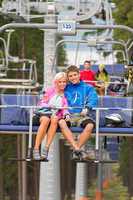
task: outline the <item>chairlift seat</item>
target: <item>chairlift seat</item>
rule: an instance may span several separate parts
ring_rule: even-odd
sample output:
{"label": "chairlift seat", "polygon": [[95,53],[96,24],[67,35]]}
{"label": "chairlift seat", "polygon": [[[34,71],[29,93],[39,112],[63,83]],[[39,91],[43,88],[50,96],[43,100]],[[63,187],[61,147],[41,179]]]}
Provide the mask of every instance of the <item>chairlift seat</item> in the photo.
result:
{"label": "chairlift seat", "polygon": [[[114,76],[120,76],[124,74],[125,70],[125,68],[123,64],[116,64],[110,65],[112,64],[106,64],[105,67],[110,76],[116,75]],[[91,69],[95,71],[96,73],[98,70],[98,65],[95,64],[91,66]],[[83,65],[80,65],[80,69],[83,69]]]}

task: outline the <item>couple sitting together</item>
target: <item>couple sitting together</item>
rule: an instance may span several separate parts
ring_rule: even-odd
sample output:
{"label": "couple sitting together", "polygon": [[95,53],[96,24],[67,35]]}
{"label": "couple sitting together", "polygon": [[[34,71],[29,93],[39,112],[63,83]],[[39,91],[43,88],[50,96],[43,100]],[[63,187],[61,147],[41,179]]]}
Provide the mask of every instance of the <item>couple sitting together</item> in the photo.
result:
{"label": "couple sitting together", "polygon": [[[86,152],[82,150],[83,145],[87,142],[91,135],[93,129],[95,125],[95,116],[94,112],[95,112],[92,108],[96,107],[98,103],[98,97],[94,87],[81,81],[80,80],[80,74],[79,70],[76,66],[72,65],[67,68],[67,72],[61,72],[57,73],[54,78],[54,85],[46,91],[41,99],[38,104],[42,108],[38,114],[39,126],[35,142],[33,153],[33,158],[36,160],[47,160],[48,156],[49,148],[51,144],[56,133],[57,128],[60,126],[61,132],[73,148],[73,158],[77,159],[81,159],[85,157]],[[77,126],[81,126],[83,129],[82,133],[79,136],[76,142],[71,131],[70,127],[73,126],[73,122],[76,122]],[[45,147],[42,150],[40,155],[40,145],[45,136],[47,136]]]}

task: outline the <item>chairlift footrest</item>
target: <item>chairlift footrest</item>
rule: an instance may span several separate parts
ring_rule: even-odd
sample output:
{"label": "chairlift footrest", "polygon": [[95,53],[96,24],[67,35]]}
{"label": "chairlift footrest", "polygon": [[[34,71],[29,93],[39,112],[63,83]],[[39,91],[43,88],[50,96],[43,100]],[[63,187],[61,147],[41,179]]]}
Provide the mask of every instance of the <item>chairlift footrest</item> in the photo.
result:
{"label": "chairlift footrest", "polygon": [[73,161],[81,163],[92,163],[96,164],[100,163],[105,164],[112,164],[120,162],[117,160],[103,160],[89,159],[72,159]]}
{"label": "chairlift footrest", "polygon": [[32,158],[8,158],[8,161],[12,161],[16,162],[14,161],[19,162],[17,161],[24,162],[22,161],[29,162],[48,162],[48,159],[44,159],[36,160]]}

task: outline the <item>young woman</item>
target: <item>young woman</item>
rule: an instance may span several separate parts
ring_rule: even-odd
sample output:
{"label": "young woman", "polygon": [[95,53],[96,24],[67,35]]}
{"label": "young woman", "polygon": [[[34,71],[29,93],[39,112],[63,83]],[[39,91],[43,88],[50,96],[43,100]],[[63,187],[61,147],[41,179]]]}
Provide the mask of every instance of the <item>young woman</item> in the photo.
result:
{"label": "young woman", "polygon": [[95,84],[96,90],[97,88],[98,93],[100,96],[104,96],[105,94],[105,88],[107,87],[108,83],[110,80],[109,74],[108,73],[105,68],[105,65],[104,64],[100,64],[99,67],[99,68],[96,74],[95,75],[95,80],[98,82]]}
{"label": "young woman", "polygon": [[[42,108],[37,112],[39,116],[39,118],[40,126],[39,126],[35,142],[35,144],[33,152],[33,158],[36,160],[45,159],[43,160],[47,159],[48,155],[49,148],[51,143],[52,143],[55,133],[56,135],[56,130],[58,125],[58,121],[66,116],[68,116],[69,113],[67,109],[64,108],[67,107],[67,101],[64,95],[64,90],[66,86],[67,82],[66,75],[64,72],[60,72],[56,74],[54,78],[54,86],[48,89],[47,90],[42,98],[39,102],[38,105]],[[45,147],[42,149],[41,156],[40,153],[39,149],[42,141],[46,135],[47,133],[47,139]]]}

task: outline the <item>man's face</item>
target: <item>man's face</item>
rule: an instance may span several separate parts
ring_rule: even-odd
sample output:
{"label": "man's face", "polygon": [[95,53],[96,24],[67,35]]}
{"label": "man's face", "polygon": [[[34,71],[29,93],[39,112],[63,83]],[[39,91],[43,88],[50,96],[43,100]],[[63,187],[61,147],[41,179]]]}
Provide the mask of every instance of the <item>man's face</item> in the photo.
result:
{"label": "man's face", "polygon": [[91,63],[85,62],[84,65],[85,70],[86,69],[90,69],[91,65]]}
{"label": "man's face", "polygon": [[74,84],[76,84],[80,82],[80,74],[77,72],[69,72],[67,76],[69,81]]}

